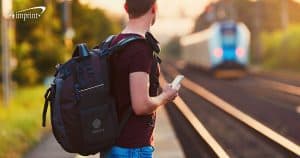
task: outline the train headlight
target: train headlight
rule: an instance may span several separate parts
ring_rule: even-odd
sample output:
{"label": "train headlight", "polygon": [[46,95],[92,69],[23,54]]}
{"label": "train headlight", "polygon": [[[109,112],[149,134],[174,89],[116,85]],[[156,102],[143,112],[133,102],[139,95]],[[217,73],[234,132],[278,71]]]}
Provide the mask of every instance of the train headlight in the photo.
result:
{"label": "train headlight", "polygon": [[245,50],[242,48],[237,48],[236,51],[236,56],[239,58],[243,58],[246,54]]}
{"label": "train headlight", "polygon": [[222,58],[223,56],[223,49],[221,48],[218,48],[214,49],[213,53],[216,58]]}

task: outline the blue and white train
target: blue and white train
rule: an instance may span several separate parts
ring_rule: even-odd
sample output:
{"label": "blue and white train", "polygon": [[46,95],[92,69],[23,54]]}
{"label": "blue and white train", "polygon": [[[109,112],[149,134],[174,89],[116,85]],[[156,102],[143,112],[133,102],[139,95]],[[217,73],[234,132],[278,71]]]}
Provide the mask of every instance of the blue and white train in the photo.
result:
{"label": "blue and white train", "polygon": [[220,22],[215,23],[207,29],[200,32],[189,35],[181,38],[180,41],[182,49],[182,55],[184,60],[189,64],[203,68],[207,70],[213,70],[211,71],[220,70],[246,70],[249,60],[249,53],[250,33],[247,27],[242,23],[238,23],[230,21]]}

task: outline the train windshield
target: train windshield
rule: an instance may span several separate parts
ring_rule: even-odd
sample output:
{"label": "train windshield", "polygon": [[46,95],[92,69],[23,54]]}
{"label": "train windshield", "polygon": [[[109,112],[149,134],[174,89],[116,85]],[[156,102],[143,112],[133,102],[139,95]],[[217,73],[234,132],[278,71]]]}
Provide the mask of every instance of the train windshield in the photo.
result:
{"label": "train windshield", "polygon": [[236,25],[232,24],[233,25],[225,25],[221,26],[222,42],[223,47],[227,48],[236,47],[237,40],[236,36],[237,32]]}

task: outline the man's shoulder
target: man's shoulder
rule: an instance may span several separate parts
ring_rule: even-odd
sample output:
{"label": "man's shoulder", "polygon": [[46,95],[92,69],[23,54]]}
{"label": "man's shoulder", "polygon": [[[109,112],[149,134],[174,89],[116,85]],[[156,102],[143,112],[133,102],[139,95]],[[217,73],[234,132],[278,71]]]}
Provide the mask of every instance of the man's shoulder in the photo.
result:
{"label": "man's shoulder", "polygon": [[[138,39],[131,42],[126,45],[122,50],[122,51],[129,52],[131,53],[129,54],[134,54],[138,52],[141,53],[143,52],[148,54],[151,55],[152,55],[152,51],[153,52],[151,47],[147,41],[145,40],[147,39],[140,38],[142,39]],[[129,36],[122,36],[122,37],[117,40],[120,41],[123,39],[131,37]]]}
{"label": "man's shoulder", "polygon": [[133,47],[139,47],[147,49],[151,49],[150,45],[149,44],[146,39],[142,36],[134,33],[119,33],[121,34],[117,35],[113,41],[113,44],[117,44],[120,41],[127,38],[134,37],[140,37],[135,40],[129,43],[127,46],[130,48],[130,46]]}
{"label": "man's shoulder", "polygon": [[128,44],[128,49],[132,51],[132,50],[143,51],[148,52],[152,52],[152,50],[150,46],[145,39],[141,39],[139,40],[133,41]]}

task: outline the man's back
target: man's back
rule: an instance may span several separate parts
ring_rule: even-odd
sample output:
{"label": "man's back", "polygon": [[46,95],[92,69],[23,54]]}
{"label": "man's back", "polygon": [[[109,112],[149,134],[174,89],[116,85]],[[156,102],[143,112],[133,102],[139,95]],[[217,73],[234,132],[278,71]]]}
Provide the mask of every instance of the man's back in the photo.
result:
{"label": "man's back", "polygon": [[[112,74],[112,88],[113,94],[116,98],[118,108],[119,118],[121,119],[124,115],[124,114],[131,105],[130,87],[129,83],[129,77],[130,73],[139,72],[144,72],[154,77],[150,77],[150,87],[149,92],[150,96],[156,96],[158,87],[158,78],[159,74],[158,70],[156,62],[154,61],[152,49],[146,41],[141,40],[133,42],[121,51],[117,53],[113,56],[111,60]],[[155,121],[155,113],[150,115],[140,116],[133,114],[128,121],[123,130],[116,144],[121,147],[134,148],[153,145],[153,135],[152,137]],[[111,43],[114,44],[126,37],[134,35],[132,34],[121,34]]]}

